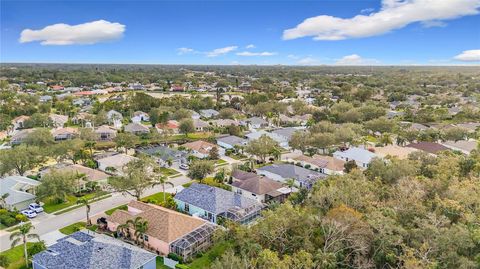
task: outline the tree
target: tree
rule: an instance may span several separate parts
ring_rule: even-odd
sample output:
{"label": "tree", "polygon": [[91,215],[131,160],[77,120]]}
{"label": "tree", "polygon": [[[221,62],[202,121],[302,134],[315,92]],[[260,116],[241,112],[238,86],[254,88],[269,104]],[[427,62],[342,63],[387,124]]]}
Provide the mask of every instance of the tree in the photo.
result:
{"label": "tree", "polygon": [[125,151],[129,151],[127,150],[134,147],[138,143],[139,139],[137,136],[131,133],[119,133],[114,139],[115,144],[116,142],[117,149],[120,148],[125,148]]}
{"label": "tree", "polygon": [[[135,230],[135,234],[134,232],[135,238],[135,243],[138,244],[139,244],[139,238],[144,236],[144,235],[148,228],[148,221],[142,219],[142,217],[136,217],[136,218],[132,220],[133,219],[128,220],[126,223],[128,226]],[[142,242],[143,244],[143,239]]]}
{"label": "tree", "polygon": [[273,153],[276,148],[278,148],[278,143],[271,138],[265,135],[262,135],[261,137],[248,143],[245,148],[245,151],[259,158],[263,162],[265,162],[266,158]]}
{"label": "tree", "polygon": [[299,131],[295,131],[297,132],[294,132],[289,142],[289,144],[292,148],[296,150],[300,150],[302,153],[306,151],[309,145],[310,132]]}
{"label": "tree", "polygon": [[47,198],[51,199],[57,203],[61,203],[67,200],[67,196],[74,194],[78,186],[78,181],[80,180],[80,176],[74,173],[70,172],[61,171],[53,169],[44,175],[42,179],[42,183],[38,186],[37,191],[37,196],[43,199]]}
{"label": "tree", "polygon": [[0,175],[8,174],[12,171],[16,171],[20,175],[24,175],[27,171],[32,169],[44,161],[45,157],[44,153],[36,146],[31,146],[21,145],[11,149],[1,150],[0,153]]}
{"label": "tree", "polygon": [[357,165],[355,161],[353,160],[349,160],[351,161],[347,161],[344,165],[344,172],[349,173],[354,169],[357,168]]}
{"label": "tree", "polygon": [[8,193],[4,193],[4,194],[0,196],[0,207],[3,208],[5,207],[6,203],[6,197],[7,199],[10,194]]}
{"label": "tree", "polygon": [[31,223],[26,223],[21,225],[20,224],[18,231],[14,232],[10,235],[10,240],[13,240],[11,244],[12,248],[19,244],[21,242],[23,243],[24,249],[24,257],[27,269],[29,266],[28,256],[27,245],[28,239],[36,239],[40,242],[40,238],[37,234],[33,234],[29,232],[34,228]]}
{"label": "tree", "polygon": [[466,138],[468,134],[468,132],[465,128],[459,127],[451,127],[445,130],[444,129],[443,139],[446,140],[452,140],[456,142],[460,140],[462,140]]}
{"label": "tree", "polygon": [[138,200],[140,200],[143,194],[147,189],[156,185],[160,183],[153,173],[152,169],[155,164],[154,164],[152,160],[145,157],[140,158],[130,162],[124,167],[122,176],[115,176],[110,178],[109,182],[112,187],[118,192],[134,196]]}
{"label": "tree", "polygon": [[198,160],[193,162],[190,166],[188,176],[193,179],[202,182],[203,180],[206,176],[214,171],[214,165],[212,161],[202,160]]}
{"label": "tree", "polygon": [[209,152],[209,159],[212,160],[218,160],[219,158],[219,151],[217,146],[213,146]]}
{"label": "tree", "polygon": [[392,132],[395,126],[396,126],[396,122],[392,120],[385,117],[381,117],[376,119],[375,119],[365,122],[365,128],[372,131],[373,132],[378,132],[383,133],[388,132]]}
{"label": "tree", "polygon": [[331,146],[335,143],[335,139],[333,135],[329,133],[320,133],[312,136],[306,141],[312,146],[316,148],[321,149],[324,154],[327,148]]}
{"label": "tree", "polygon": [[36,129],[27,135],[23,141],[25,144],[30,145],[47,148],[49,146],[54,143],[54,140],[52,135],[48,129],[42,128],[40,128]]}
{"label": "tree", "polygon": [[89,226],[93,223],[91,223],[90,214],[91,206],[89,200],[85,198],[81,198],[77,200],[77,204],[80,204],[85,206],[86,210],[86,217],[87,221],[86,225]]}
{"label": "tree", "polygon": [[71,140],[67,140],[59,142],[52,146],[52,155],[60,162],[64,160],[71,160],[75,165],[79,159],[77,153],[82,150],[84,146],[84,142],[82,140],[78,139],[75,139]]}
{"label": "tree", "polygon": [[163,200],[164,204],[166,202],[165,185],[170,185],[172,188],[176,186],[171,182],[169,181],[167,177],[160,174],[158,173],[161,171],[157,171],[157,178],[158,184],[161,184],[162,186],[162,191],[164,194]]}
{"label": "tree", "polygon": [[195,127],[192,119],[184,119],[180,121],[179,130],[180,132],[185,134],[185,136],[188,136],[188,134],[193,132],[195,131]]}

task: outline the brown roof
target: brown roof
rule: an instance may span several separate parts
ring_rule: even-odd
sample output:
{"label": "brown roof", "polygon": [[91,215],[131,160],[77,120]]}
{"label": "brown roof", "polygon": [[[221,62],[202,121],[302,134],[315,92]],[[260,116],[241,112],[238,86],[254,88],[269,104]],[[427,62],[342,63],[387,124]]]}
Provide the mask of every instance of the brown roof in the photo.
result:
{"label": "brown roof", "polygon": [[[125,224],[128,220],[140,217],[144,220],[148,221],[148,228],[146,234],[168,243],[172,242],[198,228],[206,223],[206,221],[196,218],[168,209],[162,207],[133,200],[128,205],[129,209],[133,209],[132,211],[116,210],[111,216],[107,217],[108,221],[120,224]],[[136,213],[136,211],[140,211],[140,213]]]}
{"label": "brown roof", "polygon": [[66,134],[78,134],[78,129],[76,128],[69,127],[66,127],[62,128],[52,129],[52,135],[55,136]]}
{"label": "brown roof", "polygon": [[308,156],[302,155],[296,156],[298,157],[293,158],[294,160],[301,161],[315,165],[319,167],[324,168],[327,166],[328,162],[327,160],[324,160],[320,158],[313,158]]}
{"label": "brown roof", "polygon": [[323,168],[326,168],[333,171],[343,171],[344,169],[345,161],[334,158],[330,156],[318,155],[314,155],[313,157],[314,159],[327,161],[327,165]]}
{"label": "brown roof", "polygon": [[233,171],[232,172],[232,177],[238,180],[244,181],[242,180],[244,180],[256,177],[258,177],[258,175],[254,173],[242,171],[242,170],[237,169]]}
{"label": "brown roof", "polygon": [[192,150],[194,150],[203,154],[209,154],[210,150],[214,147],[218,147],[217,146],[211,143],[200,140],[192,142],[181,145]]}
{"label": "brown roof", "polygon": [[419,142],[417,143],[413,143],[406,146],[408,147],[415,148],[429,153],[434,154],[438,153],[440,151],[449,150],[448,148],[440,144],[432,142]]}
{"label": "brown roof", "polygon": [[236,181],[232,183],[232,186],[234,186],[243,190],[259,195],[265,194],[279,189],[282,188],[283,185],[280,183],[267,177],[261,177],[257,175],[256,177],[252,177],[241,181]]}
{"label": "brown roof", "polygon": [[85,174],[88,180],[91,181],[97,181],[102,180],[108,178],[107,174],[101,171],[97,170],[87,167],[77,164],[72,164],[60,170],[65,171],[70,171],[81,174]]}

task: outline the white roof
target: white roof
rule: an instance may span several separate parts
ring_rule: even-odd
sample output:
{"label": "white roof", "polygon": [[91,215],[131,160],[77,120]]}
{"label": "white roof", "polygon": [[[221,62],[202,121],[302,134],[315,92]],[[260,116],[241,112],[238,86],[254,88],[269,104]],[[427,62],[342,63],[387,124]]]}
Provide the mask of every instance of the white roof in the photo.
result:
{"label": "white roof", "polygon": [[28,190],[36,186],[40,185],[40,182],[26,177],[20,176],[11,176],[0,179],[0,196],[6,193],[10,194],[5,200],[5,202],[10,205],[14,205],[21,202],[27,201],[36,197],[36,196],[30,193],[26,192]]}

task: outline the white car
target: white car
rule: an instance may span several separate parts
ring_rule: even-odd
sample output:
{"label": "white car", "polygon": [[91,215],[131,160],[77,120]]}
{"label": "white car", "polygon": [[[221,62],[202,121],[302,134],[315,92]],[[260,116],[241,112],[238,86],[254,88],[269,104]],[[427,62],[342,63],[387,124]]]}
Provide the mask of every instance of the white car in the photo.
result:
{"label": "white car", "polygon": [[37,203],[33,203],[29,205],[29,209],[37,213],[43,212],[44,210],[42,206],[41,206]]}
{"label": "white car", "polygon": [[36,212],[28,209],[21,211],[21,213],[29,218],[33,218],[37,216]]}
{"label": "white car", "polygon": [[180,169],[187,170],[189,169],[189,166],[186,164],[180,164],[179,167]]}

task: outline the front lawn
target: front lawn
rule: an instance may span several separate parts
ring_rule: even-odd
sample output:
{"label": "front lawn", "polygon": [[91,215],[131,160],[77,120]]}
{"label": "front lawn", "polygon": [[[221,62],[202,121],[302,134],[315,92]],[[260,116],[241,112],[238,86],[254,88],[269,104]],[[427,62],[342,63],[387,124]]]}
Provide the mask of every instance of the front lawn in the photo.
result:
{"label": "front lawn", "polygon": [[168,177],[171,176],[179,174],[180,172],[177,171],[173,169],[169,168],[161,167],[160,170],[160,172],[164,175]]}
{"label": "front lawn", "polygon": [[[86,228],[86,222],[79,222],[72,224],[59,229],[60,232],[66,235],[69,235]],[[97,225],[91,225],[91,226],[87,228],[92,231],[96,231],[98,227]]]}
{"label": "front lawn", "polygon": [[227,161],[226,161],[222,159],[217,159],[219,160],[216,160],[215,164],[218,166],[225,164],[227,164]]}
{"label": "front lawn", "polygon": [[[26,268],[25,264],[24,253],[23,244],[22,244],[15,247],[0,253],[0,255],[4,255],[7,259],[9,264],[6,268],[7,269],[21,269]],[[27,247],[31,247],[35,243],[27,243]]]}
{"label": "front lawn", "polygon": [[125,204],[123,205],[121,205],[117,207],[110,209],[106,211],[105,210],[105,214],[110,216],[111,215],[117,210],[127,210],[128,208],[129,207]]}
{"label": "front lawn", "polygon": [[90,193],[85,195],[81,197],[72,196],[68,196],[66,201],[62,203],[56,203],[52,200],[47,198],[44,202],[43,207],[45,212],[48,213],[52,213],[66,208],[72,206],[76,205],[77,201],[81,198],[85,198],[89,200],[95,199],[95,198],[103,195],[107,193],[106,192],[103,192],[99,193]]}
{"label": "front lawn", "polygon": [[215,260],[225,253],[226,250],[231,247],[232,243],[228,241],[224,241],[218,243],[213,246],[206,252],[200,257],[195,259],[189,264],[187,265],[192,269],[198,269],[209,268]]}
{"label": "front lawn", "polygon": [[143,198],[142,197],[141,201],[149,203],[157,204],[164,201],[164,197],[166,200],[168,197],[172,197],[172,195],[168,193],[160,192]]}

